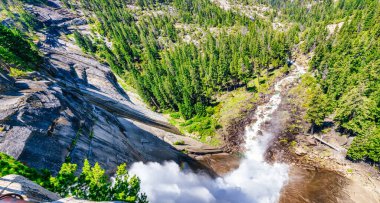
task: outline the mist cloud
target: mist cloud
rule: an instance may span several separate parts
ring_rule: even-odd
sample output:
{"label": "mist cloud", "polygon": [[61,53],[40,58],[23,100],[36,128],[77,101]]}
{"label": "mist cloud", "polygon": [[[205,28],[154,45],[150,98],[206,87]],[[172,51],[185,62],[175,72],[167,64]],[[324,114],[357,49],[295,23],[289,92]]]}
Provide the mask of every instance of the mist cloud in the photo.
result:
{"label": "mist cloud", "polygon": [[176,163],[172,162],[167,162],[163,164],[155,163],[151,163],[145,164],[141,163],[136,163],[130,168],[130,173],[138,176],[142,180],[141,187],[142,191],[146,193],[150,202],[155,203],[256,203],[267,203],[276,202],[279,197],[281,188],[287,179],[287,166],[280,164],[271,165],[266,163],[258,163],[254,161],[245,160],[241,164],[239,168],[228,175],[224,177],[213,179],[205,175],[182,171]]}

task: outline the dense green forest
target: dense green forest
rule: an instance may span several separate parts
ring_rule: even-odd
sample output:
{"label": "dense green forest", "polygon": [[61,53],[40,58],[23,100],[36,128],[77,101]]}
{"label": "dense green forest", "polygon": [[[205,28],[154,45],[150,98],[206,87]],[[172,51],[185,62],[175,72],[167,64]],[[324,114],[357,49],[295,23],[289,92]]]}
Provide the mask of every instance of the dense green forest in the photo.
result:
{"label": "dense green forest", "polygon": [[[85,36],[75,37],[84,50],[95,52],[101,57],[105,58],[115,72],[122,76],[133,86],[137,89],[144,100],[157,110],[164,110],[179,111],[184,119],[189,119],[195,116],[203,116],[207,114],[206,109],[212,102],[212,96],[217,92],[246,84],[268,67],[276,68],[284,65],[289,56],[290,38],[284,33],[274,31],[271,27],[260,21],[253,21],[244,16],[223,10],[207,0],[185,1],[164,1],[160,3],[153,1],[137,1],[136,4],[141,6],[145,10],[134,11],[128,5],[132,2],[124,1],[108,1],[94,0],[92,1],[81,1],[80,6],[90,13],[96,13],[95,17],[89,14],[95,25],[95,30],[112,42],[112,47],[107,47],[104,43],[97,41],[95,49],[86,44]],[[177,35],[180,31],[175,24],[189,25],[202,28],[204,32],[199,44],[186,43]],[[169,5],[174,7],[175,15],[170,15],[166,12],[159,14],[143,14],[167,9]],[[211,33],[208,28],[218,28],[218,33]],[[237,31],[231,30],[230,26],[242,28]],[[246,31],[241,31],[244,27]]]}
{"label": "dense green forest", "polygon": [[355,160],[364,159],[369,159],[376,162],[380,162],[380,23],[380,5],[379,1],[364,2],[361,4],[354,4],[358,9],[353,12],[352,15],[344,19],[344,24],[339,32],[328,40],[321,42],[319,46],[315,49],[315,55],[311,63],[311,69],[315,71],[317,79],[332,102],[334,100],[335,121],[339,124],[344,132],[357,136],[348,152],[348,156]]}

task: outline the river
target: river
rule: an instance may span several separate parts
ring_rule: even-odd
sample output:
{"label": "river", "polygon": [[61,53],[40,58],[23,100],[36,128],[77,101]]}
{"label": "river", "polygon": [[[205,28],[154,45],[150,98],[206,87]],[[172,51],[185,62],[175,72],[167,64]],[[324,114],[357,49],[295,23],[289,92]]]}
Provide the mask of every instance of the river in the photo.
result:
{"label": "river", "polygon": [[[170,203],[174,202],[185,203],[228,203],[232,202],[245,203],[271,203],[280,201],[283,202],[289,202],[292,198],[296,198],[300,196],[293,187],[299,186],[303,182],[289,181],[290,166],[284,163],[267,163],[265,160],[265,153],[271,141],[275,136],[270,129],[265,128],[264,124],[270,121],[274,113],[278,108],[282,100],[281,93],[287,84],[294,83],[300,76],[306,72],[304,67],[294,64],[295,68],[285,77],[278,81],[275,85],[275,92],[271,97],[269,101],[258,107],[255,113],[255,122],[245,128],[245,152],[239,166],[232,171],[220,177],[214,179],[204,174],[194,173],[187,170],[182,170],[180,166],[173,162],[167,162],[163,164],[155,163],[134,163],[129,172],[138,176],[141,180],[141,190],[146,193],[150,202],[155,203]],[[282,188],[289,183],[289,187],[283,191],[288,197],[281,196]],[[311,177],[307,173],[304,177]],[[301,194],[301,201],[304,196]]]}

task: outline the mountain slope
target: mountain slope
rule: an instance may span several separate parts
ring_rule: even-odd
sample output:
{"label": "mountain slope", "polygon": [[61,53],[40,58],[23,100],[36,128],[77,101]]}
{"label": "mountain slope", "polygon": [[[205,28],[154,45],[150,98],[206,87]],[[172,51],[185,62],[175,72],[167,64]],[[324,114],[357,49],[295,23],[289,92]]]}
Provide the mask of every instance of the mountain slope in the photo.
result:
{"label": "mountain slope", "polygon": [[191,160],[162,140],[166,136],[178,136],[178,130],[167,123],[166,119],[160,115],[149,110],[139,99],[135,94],[124,91],[118,84],[115,77],[107,65],[100,63],[92,57],[82,53],[81,49],[65,38],[63,34],[74,28],[69,26],[85,25],[86,21],[77,14],[73,14],[70,10],[63,8],[59,1],[48,1],[50,4],[39,4],[35,5],[23,4],[24,8],[36,17],[40,23],[44,24],[49,29],[38,29],[35,33],[40,39],[38,45],[45,57],[45,63],[39,67],[39,70],[16,79],[15,81],[7,76],[6,64],[2,65],[1,75],[0,114],[0,151],[9,154],[32,167],[42,169],[49,169],[54,172],[58,171],[63,162],[69,160],[80,165],[86,157],[92,163],[97,162],[109,172],[115,170],[116,166],[126,162],[175,160],[179,162],[185,160]]}

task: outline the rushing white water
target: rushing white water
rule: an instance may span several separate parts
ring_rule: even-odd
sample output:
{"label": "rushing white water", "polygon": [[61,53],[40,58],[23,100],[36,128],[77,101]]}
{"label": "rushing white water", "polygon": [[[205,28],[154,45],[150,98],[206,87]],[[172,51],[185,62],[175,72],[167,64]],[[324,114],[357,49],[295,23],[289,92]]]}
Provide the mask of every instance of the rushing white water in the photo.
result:
{"label": "rushing white water", "polygon": [[205,175],[182,171],[176,163],[172,162],[168,162],[163,164],[155,163],[134,163],[129,172],[138,176],[141,180],[141,190],[146,193],[150,202],[155,203],[233,203],[268,203],[277,202],[279,198],[281,189],[288,179],[288,165],[276,163],[272,164],[265,163],[264,155],[269,143],[273,138],[272,134],[263,128],[263,124],[270,120],[272,115],[277,109],[281,102],[281,97],[280,93],[285,85],[292,82],[305,72],[301,66],[296,65],[296,69],[292,71],[289,75],[278,82],[275,86],[275,93],[267,103],[258,107],[255,114],[256,122],[246,128],[245,139],[245,146],[246,150],[245,155],[240,164],[239,168],[224,176],[219,178],[213,179]]}

